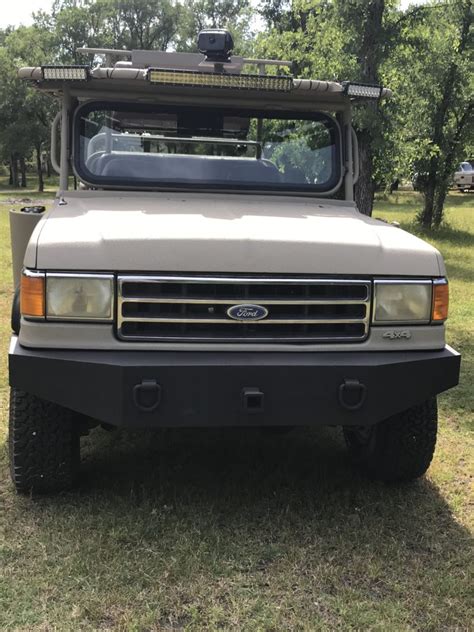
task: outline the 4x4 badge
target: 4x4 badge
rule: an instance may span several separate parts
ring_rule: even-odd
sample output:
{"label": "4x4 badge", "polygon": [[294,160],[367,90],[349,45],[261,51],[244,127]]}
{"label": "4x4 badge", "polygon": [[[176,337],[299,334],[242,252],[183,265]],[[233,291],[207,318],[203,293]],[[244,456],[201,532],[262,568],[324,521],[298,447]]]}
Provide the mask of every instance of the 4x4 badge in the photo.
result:
{"label": "4x4 badge", "polygon": [[387,331],[383,334],[383,338],[386,338],[391,340],[404,339],[410,339],[412,335],[410,330],[391,330]]}

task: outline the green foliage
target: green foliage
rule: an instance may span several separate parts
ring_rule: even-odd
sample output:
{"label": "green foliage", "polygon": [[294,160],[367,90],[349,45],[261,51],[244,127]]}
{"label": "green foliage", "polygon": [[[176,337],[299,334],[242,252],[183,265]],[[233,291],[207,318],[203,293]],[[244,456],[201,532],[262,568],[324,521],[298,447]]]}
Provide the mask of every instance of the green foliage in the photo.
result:
{"label": "green foliage", "polygon": [[[296,0],[290,4],[272,1],[263,3],[262,12],[269,25],[269,36],[263,32],[258,41],[261,54],[294,60],[294,74],[325,79],[361,81],[365,83],[380,83],[382,66],[391,50],[393,35],[392,21],[395,10],[393,2],[348,0]],[[377,166],[384,163],[383,106],[371,105],[356,111],[354,124],[360,138],[361,160],[361,176],[356,192],[359,209],[366,214],[371,214],[376,179],[380,176]]]}
{"label": "green foliage", "polygon": [[50,32],[43,28],[34,27],[21,27],[5,34],[0,51],[0,72],[3,79],[0,85],[0,155],[3,160],[9,160],[15,174],[17,159],[23,160],[35,150],[41,160],[42,147],[49,141],[49,127],[57,105],[49,98],[31,89],[17,78],[17,69],[27,58],[30,64],[42,64],[53,42]]}
{"label": "green foliage", "polygon": [[185,4],[186,9],[181,16],[182,21],[179,31],[177,45],[177,50],[196,51],[196,37],[198,32],[206,28],[226,28],[232,32],[237,51],[241,54],[250,51],[250,30],[249,26],[252,12],[249,0],[191,0]]}
{"label": "green foliage", "polygon": [[82,46],[123,49],[196,50],[196,38],[198,31],[204,28],[226,27],[232,31],[238,45],[243,48],[249,36],[250,5],[248,0],[241,2],[234,0],[191,0],[187,2],[174,2],[170,0],[55,0],[51,13],[39,12],[36,17],[36,23],[52,32],[51,60],[65,63],[81,61],[75,50]]}
{"label": "green foliage", "polygon": [[259,54],[294,60],[295,73],[311,77],[379,82],[392,88],[395,96],[378,107],[361,108],[355,117],[355,126],[363,143],[362,172],[370,175],[373,182],[386,186],[396,179],[410,178],[415,174],[432,174],[432,192],[427,192],[428,220],[423,220],[424,226],[439,225],[442,219],[442,209],[449,181],[457,162],[473,155],[472,128],[472,34],[461,44],[463,21],[472,20],[472,0],[435,1],[401,11],[397,1],[365,0],[266,0],[261,3],[261,13],[267,24],[267,31],[260,34],[257,43]]}
{"label": "green foliage", "polygon": [[469,110],[472,106],[472,74],[469,67],[472,62],[472,54],[469,50],[468,39],[462,44],[463,20],[472,21],[470,0],[452,0],[445,3],[434,2],[414,8],[398,17],[394,24],[397,35],[397,41],[383,67],[383,80],[394,90],[394,98],[386,104],[387,124],[384,130],[386,169],[401,178],[410,178],[416,175],[417,182],[425,196],[425,206],[418,218],[425,227],[438,226],[442,220],[444,201],[449,184],[457,163],[469,156],[469,140],[472,136],[472,127],[469,131]]}

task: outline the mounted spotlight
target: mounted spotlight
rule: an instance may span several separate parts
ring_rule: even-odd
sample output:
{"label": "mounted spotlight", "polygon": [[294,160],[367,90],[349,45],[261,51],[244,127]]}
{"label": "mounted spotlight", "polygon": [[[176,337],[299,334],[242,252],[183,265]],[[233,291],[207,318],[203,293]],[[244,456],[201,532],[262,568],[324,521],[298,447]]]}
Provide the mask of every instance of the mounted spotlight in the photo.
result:
{"label": "mounted spotlight", "polygon": [[60,66],[50,65],[41,65],[43,80],[50,81],[87,81],[90,77],[90,67],[83,65],[64,65]]}
{"label": "mounted spotlight", "polygon": [[230,62],[230,59],[234,46],[232,35],[228,31],[219,29],[211,29],[201,31],[198,36],[198,50],[206,56],[205,62],[226,63]]}
{"label": "mounted spotlight", "polygon": [[148,81],[153,84],[159,84],[171,86],[203,88],[254,90],[285,92],[290,92],[293,88],[293,81],[292,77],[275,75],[270,76],[239,74],[233,74],[218,72],[202,72],[156,68],[149,68],[147,75]]}
{"label": "mounted spotlight", "polygon": [[371,84],[355,83],[347,81],[342,83],[344,89],[344,93],[350,97],[354,97],[374,99],[380,99],[383,91],[383,86]]}

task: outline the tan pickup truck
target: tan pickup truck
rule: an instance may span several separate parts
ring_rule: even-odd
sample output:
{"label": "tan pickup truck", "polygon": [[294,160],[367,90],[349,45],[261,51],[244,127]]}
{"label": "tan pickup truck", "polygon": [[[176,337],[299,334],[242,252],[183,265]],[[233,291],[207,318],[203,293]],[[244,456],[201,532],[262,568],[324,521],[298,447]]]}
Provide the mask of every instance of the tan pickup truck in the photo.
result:
{"label": "tan pickup truck", "polygon": [[52,126],[53,163],[60,176],[60,187],[52,210],[32,209],[11,213],[15,287],[10,354],[10,453],[12,478],[19,492],[49,492],[69,487],[78,479],[80,436],[98,424],[133,428],[168,427],[341,425],[354,461],[371,476],[388,481],[413,479],[424,474],[432,459],[437,433],[436,395],[458,383],[460,356],[445,343],[445,323],[448,313],[448,285],[443,258],[433,247],[399,228],[360,214],[354,201],[354,187],[359,174],[357,139],[351,124],[353,108],[390,96],[389,90],[379,86],[293,78],[285,61],[246,59],[232,55],[232,38],[226,31],[200,33],[198,53],[82,49],[90,65],[23,67],[19,76],[38,89],[60,100],[61,109]]}

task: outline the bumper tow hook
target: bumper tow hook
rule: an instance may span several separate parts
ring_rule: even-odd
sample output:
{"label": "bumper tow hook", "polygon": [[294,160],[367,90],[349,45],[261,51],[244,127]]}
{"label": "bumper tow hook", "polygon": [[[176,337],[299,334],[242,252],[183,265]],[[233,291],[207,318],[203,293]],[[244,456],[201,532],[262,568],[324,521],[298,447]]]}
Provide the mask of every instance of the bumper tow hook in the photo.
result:
{"label": "bumper tow hook", "polygon": [[338,397],[340,405],[347,410],[352,411],[359,410],[364,405],[367,394],[367,387],[357,379],[345,379],[343,383],[339,386],[338,393]]}
{"label": "bumper tow hook", "polygon": [[142,412],[149,413],[157,409],[161,402],[161,394],[162,390],[160,385],[154,379],[143,379],[140,384],[135,385],[133,389],[133,399],[136,407]]}

